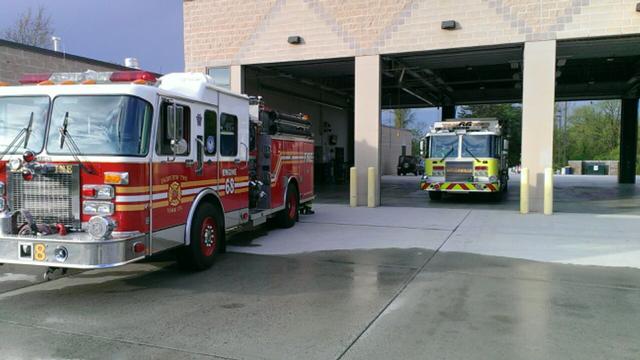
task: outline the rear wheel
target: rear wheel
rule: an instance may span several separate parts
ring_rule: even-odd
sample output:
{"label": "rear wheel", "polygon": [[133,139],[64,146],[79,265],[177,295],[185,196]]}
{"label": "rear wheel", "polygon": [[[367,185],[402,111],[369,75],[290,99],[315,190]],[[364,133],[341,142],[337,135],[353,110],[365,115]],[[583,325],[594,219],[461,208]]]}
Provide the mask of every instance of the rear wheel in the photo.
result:
{"label": "rear wheel", "polygon": [[508,181],[506,178],[502,180],[501,185],[501,191],[505,193],[509,192],[508,191]]}
{"label": "rear wheel", "polygon": [[299,205],[299,196],[298,191],[296,185],[291,184],[287,187],[287,191],[285,201],[285,209],[281,211],[277,216],[276,220],[279,227],[286,228],[293,227],[298,219]]}
{"label": "rear wheel", "polygon": [[438,201],[442,199],[443,193],[440,191],[431,191],[430,190],[429,195],[430,200]]}
{"label": "rear wheel", "polygon": [[502,191],[497,191],[495,192],[491,192],[490,195],[490,201],[495,202],[501,202],[503,199],[505,193]]}
{"label": "rear wheel", "polygon": [[182,249],[179,254],[178,259],[179,264],[183,267],[195,270],[203,270],[212,266],[214,261],[215,256],[224,246],[224,232],[222,216],[221,212],[213,204],[205,203],[200,205],[196,211],[192,224],[190,235],[190,244]]}

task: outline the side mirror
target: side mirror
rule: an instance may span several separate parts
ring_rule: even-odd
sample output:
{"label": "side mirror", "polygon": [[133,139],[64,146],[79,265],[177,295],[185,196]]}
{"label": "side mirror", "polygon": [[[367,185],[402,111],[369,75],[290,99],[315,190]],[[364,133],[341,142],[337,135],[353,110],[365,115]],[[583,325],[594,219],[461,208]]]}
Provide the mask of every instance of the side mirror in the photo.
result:
{"label": "side mirror", "polygon": [[420,140],[419,149],[420,155],[421,157],[425,157],[427,156],[428,140],[426,139],[422,139]]}
{"label": "side mirror", "polygon": [[175,103],[167,107],[167,119],[165,137],[166,139],[171,141],[177,138],[177,123],[176,108]]}
{"label": "side mirror", "polygon": [[509,149],[509,141],[506,139],[504,139],[503,142],[503,147],[502,151],[503,155],[508,155]]}
{"label": "side mirror", "polygon": [[171,148],[172,152],[176,155],[182,155],[188,152],[188,144],[184,137],[184,130],[183,113],[182,108],[173,104],[167,108],[167,117],[166,132],[165,136],[167,140],[170,140]]}

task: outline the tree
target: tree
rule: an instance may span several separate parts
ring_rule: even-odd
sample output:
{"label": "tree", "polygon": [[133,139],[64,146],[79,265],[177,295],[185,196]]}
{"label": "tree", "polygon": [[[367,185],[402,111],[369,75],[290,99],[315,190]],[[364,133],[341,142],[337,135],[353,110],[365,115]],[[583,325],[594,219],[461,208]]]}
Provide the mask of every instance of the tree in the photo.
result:
{"label": "tree", "polygon": [[568,160],[616,160],[619,156],[620,116],[620,101],[609,100],[607,101],[601,101],[575,108],[573,112],[568,118],[565,138],[567,142],[568,152]]}
{"label": "tree", "polygon": [[469,105],[461,107],[458,115],[463,118],[497,118],[502,126],[509,142],[508,165],[512,166],[520,164],[521,152],[521,128],[522,110],[520,104],[484,104],[482,105]]}
{"label": "tree", "polygon": [[393,111],[394,119],[393,117],[394,124],[393,122],[394,127],[401,129],[407,128],[413,123],[415,119],[415,115],[411,109],[402,108],[400,109],[394,109]]}
{"label": "tree", "polygon": [[39,6],[35,12],[30,8],[21,14],[15,24],[11,27],[4,30],[3,37],[8,40],[28,45],[46,48],[50,47],[53,30],[51,23],[51,17],[47,14],[46,10],[43,6]]}

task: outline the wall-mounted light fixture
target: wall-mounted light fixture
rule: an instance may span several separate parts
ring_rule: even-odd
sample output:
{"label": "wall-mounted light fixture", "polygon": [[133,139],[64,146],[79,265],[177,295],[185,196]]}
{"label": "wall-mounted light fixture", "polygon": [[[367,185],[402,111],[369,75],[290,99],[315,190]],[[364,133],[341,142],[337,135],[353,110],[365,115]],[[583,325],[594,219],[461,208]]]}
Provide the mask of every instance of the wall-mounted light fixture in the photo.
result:
{"label": "wall-mounted light fixture", "polygon": [[457,29],[457,22],[454,20],[447,20],[441,22],[441,29],[448,30],[453,30]]}
{"label": "wall-mounted light fixture", "polygon": [[298,45],[303,43],[303,38],[300,36],[294,35],[296,36],[289,36],[287,41],[289,42],[287,43],[294,45]]}

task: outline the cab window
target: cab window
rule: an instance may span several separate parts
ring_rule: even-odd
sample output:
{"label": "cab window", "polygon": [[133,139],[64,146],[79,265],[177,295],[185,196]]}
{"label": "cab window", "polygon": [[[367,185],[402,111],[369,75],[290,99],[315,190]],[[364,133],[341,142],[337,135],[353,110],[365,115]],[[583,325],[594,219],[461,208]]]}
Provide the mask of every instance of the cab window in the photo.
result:
{"label": "cab window", "polygon": [[238,152],[238,120],[237,116],[224,113],[222,113],[220,119],[220,154],[223,156],[236,156]]}
{"label": "cab window", "polygon": [[204,114],[204,129],[205,151],[205,155],[215,155],[217,151],[217,113],[214,111],[206,110]]}
{"label": "cab window", "polygon": [[[171,145],[172,140],[178,140],[182,139],[186,141],[187,145],[187,152],[181,155],[185,156],[189,155],[190,147],[190,109],[188,106],[180,105],[173,106],[173,104],[168,102],[163,102],[161,107],[156,150],[159,155],[174,155]],[[172,120],[173,119],[174,111],[177,119],[175,126]]]}

